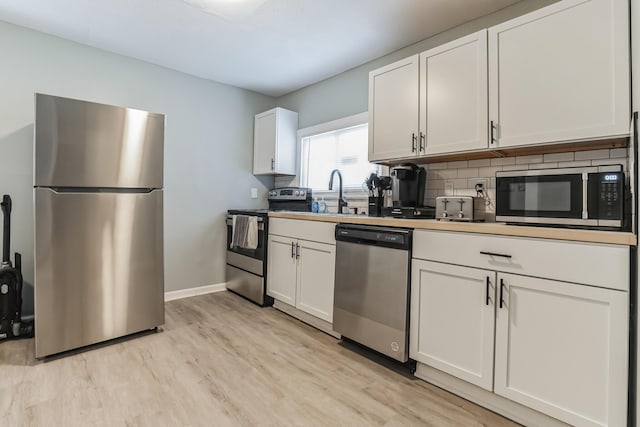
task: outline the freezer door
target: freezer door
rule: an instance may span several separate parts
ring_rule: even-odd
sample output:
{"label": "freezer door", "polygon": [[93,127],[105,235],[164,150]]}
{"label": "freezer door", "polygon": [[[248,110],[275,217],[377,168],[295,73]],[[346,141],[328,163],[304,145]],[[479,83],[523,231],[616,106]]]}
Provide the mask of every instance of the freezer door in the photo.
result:
{"label": "freezer door", "polygon": [[51,189],[39,188],[35,190],[35,297],[36,357],[41,357],[155,327],[164,323],[163,225],[163,190],[155,190],[149,193],[58,193]]}
{"label": "freezer door", "polygon": [[41,94],[36,94],[35,147],[35,186],[54,187],[132,188],[163,188],[164,115],[137,110]]}

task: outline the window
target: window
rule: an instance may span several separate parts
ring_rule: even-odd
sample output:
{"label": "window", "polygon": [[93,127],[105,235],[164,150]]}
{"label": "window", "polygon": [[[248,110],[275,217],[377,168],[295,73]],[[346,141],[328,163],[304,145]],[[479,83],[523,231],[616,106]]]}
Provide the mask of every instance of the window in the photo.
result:
{"label": "window", "polygon": [[300,131],[302,146],[300,177],[301,186],[311,188],[315,191],[327,190],[331,172],[335,169],[339,169],[343,178],[343,189],[363,190],[363,183],[371,173],[381,173],[381,166],[368,162],[368,125],[366,121],[367,113],[350,117]]}

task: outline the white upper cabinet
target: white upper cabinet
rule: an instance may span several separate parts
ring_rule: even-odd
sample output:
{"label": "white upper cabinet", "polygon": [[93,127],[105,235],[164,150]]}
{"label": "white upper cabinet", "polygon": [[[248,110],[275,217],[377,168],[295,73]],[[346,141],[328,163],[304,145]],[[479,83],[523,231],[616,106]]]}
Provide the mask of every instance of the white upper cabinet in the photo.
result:
{"label": "white upper cabinet", "polygon": [[437,154],[469,150],[486,149],[488,145],[488,100],[487,77],[487,31],[483,30],[430,50],[420,54],[420,130],[426,133],[426,149],[423,154]]}
{"label": "white upper cabinet", "polygon": [[376,161],[417,156],[419,149],[419,93],[418,89],[419,73],[419,56],[415,55],[371,72],[369,76],[369,161]]}
{"label": "white upper cabinet", "polygon": [[254,135],[254,151],[253,174],[296,175],[296,165],[298,113],[281,108],[275,108],[255,116]]}
{"label": "white upper cabinet", "polygon": [[490,147],[496,148],[557,142],[604,138],[628,135],[630,115],[629,36],[628,0],[565,0],[491,28],[488,32],[489,62],[490,119],[494,126]]}

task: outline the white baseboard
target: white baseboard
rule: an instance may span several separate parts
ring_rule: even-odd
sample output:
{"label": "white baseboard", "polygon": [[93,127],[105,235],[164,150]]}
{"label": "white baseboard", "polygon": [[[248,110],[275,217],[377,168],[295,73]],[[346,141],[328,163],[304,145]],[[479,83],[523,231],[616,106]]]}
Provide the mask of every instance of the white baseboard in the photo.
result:
{"label": "white baseboard", "polygon": [[216,284],[173,291],[165,292],[165,296],[164,298],[165,302],[180,299],[185,298],[217,292],[226,291],[226,282]]}

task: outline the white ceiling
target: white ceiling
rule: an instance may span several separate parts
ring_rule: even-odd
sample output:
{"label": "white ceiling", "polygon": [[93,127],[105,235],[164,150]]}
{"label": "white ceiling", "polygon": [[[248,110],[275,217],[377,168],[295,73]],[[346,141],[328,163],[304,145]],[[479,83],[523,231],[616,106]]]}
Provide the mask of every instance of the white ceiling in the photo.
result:
{"label": "white ceiling", "polygon": [[249,3],[235,11],[229,3],[241,0],[217,0],[220,4],[212,6],[208,12],[202,9],[208,0],[117,0],[0,0],[0,19],[81,43],[146,61],[197,76],[252,90],[272,96],[279,96],[332,76],[452,27],[512,4],[519,0],[243,0]]}

